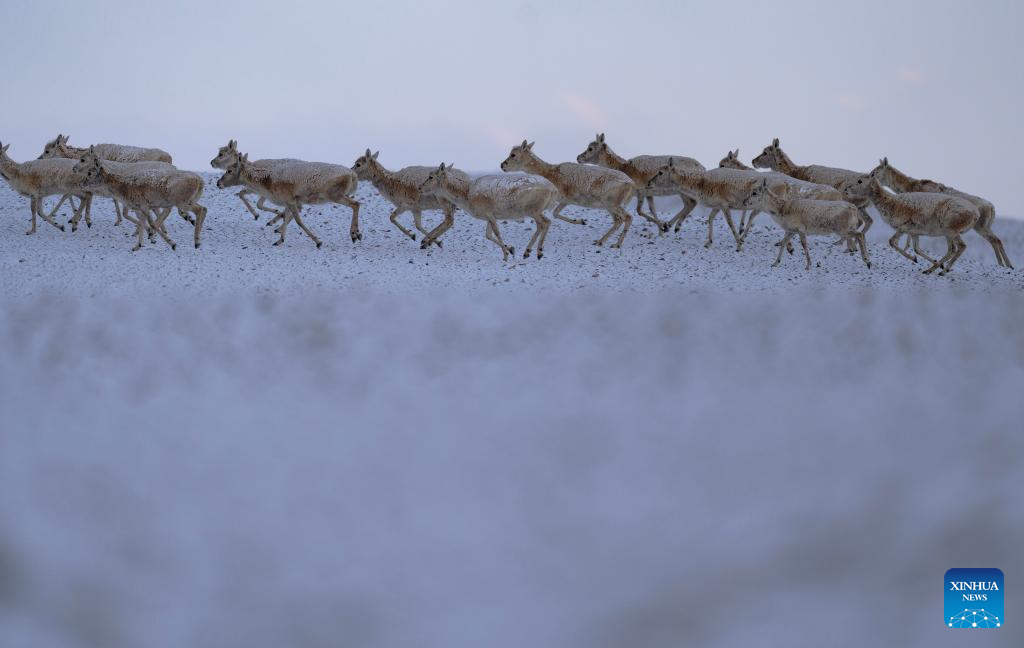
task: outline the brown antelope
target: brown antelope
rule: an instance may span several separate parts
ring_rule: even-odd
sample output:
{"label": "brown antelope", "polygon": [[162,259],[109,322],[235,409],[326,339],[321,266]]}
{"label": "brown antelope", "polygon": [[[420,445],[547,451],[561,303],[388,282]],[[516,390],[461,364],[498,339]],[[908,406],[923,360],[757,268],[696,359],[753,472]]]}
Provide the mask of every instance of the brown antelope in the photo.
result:
{"label": "brown antelope", "polygon": [[[172,157],[166,152],[160,149],[113,144],[97,144],[92,147],[95,154],[102,160],[126,163],[143,163],[156,162],[172,165]],[[47,143],[38,159],[59,158],[68,158],[76,161],[82,158],[89,149],[71,146],[68,142],[69,137],[60,133],[55,139]],[[92,194],[87,197],[84,213],[87,225],[91,227],[91,212]],[[117,218],[114,225],[119,225],[122,219],[122,204],[114,201]],[[73,225],[72,231],[77,230],[77,220]]]}
{"label": "brown antelope", "polygon": [[768,212],[785,234],[773,267],[780,264],[783,250],[793,236],[798,236],[805,255],[806,269],[810,269],[812,263],[807,242],[807,235],[821,235],[836,234],[844,240],[852,240],[859,247],[863,261],[870,270],[871,265],[868,255],[864,234],[857,229],[860,219],[857,207],[843,200],[833,201],[786,197],[772,191],[769,180],[765,178],[755,186],[743,202],[744,207]]}
{"label": "brown antelope", "polygon": [[298,162],[267,167],[260,167],[249,161],[247,154],[240,157],[229,167],[217,182],[219,188],[243,185],[268,200],[285,208],[282,225],[277,229],[280,237],[273,245],[283,245],[288,224],[293,219],[319,248],[323,243],[303,222],[300,215],[303,206],[313,204],[338,203],[347,205],[353,209],[350,234],[353,243],[362,238],[358,225],[359,203],[350,197],[354,192],[358,181],[354,173],[345,166],[322,163]]}
{"label": "brown antelope", "polygon": [[[895,232],[888,244],[903,256],[916,263],[917,259],[898,246],[897,241],[902,233],[911,235],[917,253],[933,264],[923,273],[928,274],[938,268],[940,276],[949,272],[966,247],[961,234],[974,226],[979,217],[977,207],[962,198],[938,193],[911,192],[900,194],[893,194],[886,190],[876,178],[870,175],[865,175],[848,185],[844,192],[849,199],[868,200],[873,203],[883,219]],[[947,252],[942,258],[936,261],[921,253],[917,246],[917,236],[943,236],[947,242]]]}
{"label": "brown antelope", "polygon": [[[283,212],[266,205],[266,199],[263,195],[258,196],[258,201],[255,207],[248,201],[247,197],[256,193],[246,188],[244,188],[236,194],[250,213],[254,216],[255,221],[259,219],[259,215],[256,209],[276,215],[274,219],[270,220],[267,224],[269,226],[274,224],[283,217]],[[216,169],[225,170],[235,163],[240,156],[236,140],[229,140],[228,144],[220,148],[217,155],[210,163],[212,167]],[[252,162],[255,166],[267,168],[285,164],[297,163],[302,161],[295,159],[261,159]]]}
{"label": "brown antelope", "polygon": [[[29,198],[31,214],[31,228],[25,233],[31,235],[37,231],[37,216],[61,231],[65,231],[64,225],[58,223],[52,218],[62,204],[72,196],[80,198],[80,206],[74,209],[76,216],[85,205],[88,191],[83,184],[84,177],[74,171],[75,161],[61,158],[53,159],[34,160],[21,163],[14,162],[7,154],[10,145],[0,145],[0,177],[4,178],[17,193]],[[60,195],[61,199],[49,214],[43,210],[43,201],[46,197]]]}
{"label": "brown antelope", "polygon": [[[415,241],[417,235],[407,229],[398,221],[398,217],[407,211],[413,212],[414,226],[424,237],[431,233],[423,227],[421,213],[425,210],[441,210],[445,216],[439,233],[430,239],[440,248],[441,244],[440,236],[454,224],[455,203],[437,195],[426,195],[421,192],[420,188],[429,175],[437,169],[433,167],[421,166],[409,166],[396,171],[390,171],[378,162],[379,151],[372,154],[368,148],[364,155],[356,160],[352,168],[360,180],[370,181],[380,194],[395,206],[389,219],[403,234]],[[461,182],[469,183],[469,176],[465,172],[455,169],[444,169],[447,176],[458,176]]]}
{"label": "brown antelope", "polygon": [[[519,220],[530,218],[536,222],[536,229],[522,257],[528,259],[536,242],[538,260],[543,257],[544,243],[552,221],[543,213],[559,204],[561,195],[556,186],[546,179],[536,175],[509,174],[503,175],[486,175],[469,182],[464,173],[452,173],[452,166],[443,164],[431,172],[420,186],[420,191],[425,195],[435,195],[453,203],[474,217],[485,221],[485,237],[500,247],[503,253],[503,261],[515,253],[515,249],[505,244],[501,237],[498,220]],[[439,233],[440,226],[427,236],[424,246]]]}
{"label": "brown antelope", "polygon": [[[204,185],[202,178],[198,174],[171,168],[142,168],[137,164],[103,161],[90,149],[74,167],[75,172],[85,174],[83,186],[90,190],[102,186],[111,196],[125,206],[124,218],[135,224],[138,241],[133,251],[142,248],[144,232],[158,233],[173,250],[177,246],[169,237],[164,226],[164,221],[174,207],[183,215],[190,212],[194,215],[194,244],[197,249],[200,245],[200,235],[207,211],[198,201],[202,194]],[[128,213],[129,209],[136,213],[137,218],[132,218]]]}
{"label": "brown antelope", "polygon": [[[753,167],[761,169],[767,168],[804,181],[831,186],[841,191],[861,177],[864,173],[844,169],[817,165],[801,166],[795,164],[783,151],[780,146],[779,139],[775,138],[772,143],[763,150],[761,154],[752,160]],[[872,224],[873,220],[866,210],[869,201],[859,199],[854,204],[859,208],[863,225],[862,232],[866,233]]]}
{"label": "brown antelope", "polygon": [[663,189],[673,188],[686,194],[699,203],[708,207],[711,211],[708,217],[708,234],[704,247],[710,247],[713,242],[713,226],[715,217],[719,213],[723,214],[737,244],[737,251],[742,245],[731,215],[731,209],[743,209],[742,203],[760,178],[756,172],[748,172],[725,168],[718,168],[707,171],[681,170],[675,166],[674,159],[670,159],[670,163],[658,171],[648,184],[651,189]]}
{"label": "brown antelope", "polygon": [[[769,187],[773,193],[785,199],[804,199],[834,201],[840,201],[845,200],[843,193],[832,186],[803,181],[784,174],[772,171],[766,172],[759,172],[744,164],[738,157],[739,150],[729,151],[719,164],[719,168],[726,168],[755,173],[769,182]],[[740,234],[739,250],[746,239],[755,218],[762,212],[757,210],[748,210],[742,213],[739,230]]]}
{"label": "brown antelope", "polygon": [[[668,226],[657,218],[654,197],[660,195],[679,195],[685,206],[672,220],[683,220],[696,205],[696,201],[681,193],[669,190],[648,190],[648,183],[657,171],[668,163],[669,159],[674,159],[678,168],[703,171],[704,167],[696,160],[690,157],[661,155],[655,156],[646,155],[625,159],[618,155],[607,145],[604,133],[600,133],[577,158],[578,163],[595,164],[622,172],[629,176],[637,187],[636,214],[657,225],[661,231],[668,231]],[[650,215],[644,213],[641,208],[646,199]]]}
{"label": "brown antelope", "polygon": [[974,226],[974,230],[989,242],[996,256],[998,265],[1013,269],[1002,242],[991,229],[995,219],[995,209],[992,203],[980,197],[963,192],[943,184],[927,179],[916,179],[901,172],[891,165],[886,157],[870,174],[878,179],[880,183],[899,193],[918,192],[945,194],[966,200],[975,206],[980,214]]}
{"label": "brown antelope", "polygon": [[609,247],[620,248],[632,222],[632,218],[622,205],[635,196],[637,189],[627,174],[610,169],[575,163],[548,164],[531,151],[535,143],[524,140],[521,145],[514,147],[501,166],[503,171],[522,171],[544,177],[558,189],[562,198],[551,216],[575,224],[585,224],[586,220],[566,218],[560,214],[567,205],[578,205],[584,207],[603,209],[614,219],[611,227],[603,236],[594,241],[594,245],[602,246],[616,230],[620,230],[618,240]]}

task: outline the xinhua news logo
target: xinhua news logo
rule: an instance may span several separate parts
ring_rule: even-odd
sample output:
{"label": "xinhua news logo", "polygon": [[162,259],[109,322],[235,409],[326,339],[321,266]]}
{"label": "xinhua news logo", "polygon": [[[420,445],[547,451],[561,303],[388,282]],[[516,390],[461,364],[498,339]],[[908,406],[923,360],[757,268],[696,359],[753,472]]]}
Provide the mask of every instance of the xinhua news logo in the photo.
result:
{"label": "xinhua news logo", "polygon": [[1000,628],[1004,622],[1004,575],[1000,569],[954,569],[947,570],[945,575],[944,592],[945,621],[948,627],[973,629],[984,628]]}

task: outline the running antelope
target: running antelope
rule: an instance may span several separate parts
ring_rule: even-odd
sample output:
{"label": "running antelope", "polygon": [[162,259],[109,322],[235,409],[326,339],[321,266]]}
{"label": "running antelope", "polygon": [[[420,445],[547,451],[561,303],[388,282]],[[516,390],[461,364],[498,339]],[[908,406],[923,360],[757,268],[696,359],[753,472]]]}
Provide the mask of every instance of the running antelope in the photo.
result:
{"label": "running antelope", "polygon": [[554,185],[561,195],[561,199],[551,216],[575,224],[585,224],[586,220],[569,218],[561,215],[561,211],[569,204],[592,208],[605,209],[613,219],[612,225],[602,237],[594,241],[594,245],[602,246],[616,230],[621,228],[617,241],[610,247],[620,248],[632,222],[632,217],[622,206],[637,193],[636,187],[626,174],[611,169],[575,163],[548,164],[531,151],[535,143],[524,140],[521,145],[514,147],[501,166],[503,171],[522,171],[544,177]]}
{"label": "running antelope", "polygon": [[[831,186],[841,191],[861,177],[863,173],[844,169],[817,165],[801,166],[795,164],[783,151],[780,146],[779,139],[775,138],[772,143],[763,150],[761,154],[752,160],[753,167],[761,169],[767,168],[804,181]],[[862,232],[866,233],[872,224],[873,220],[866,210],[869,201],[857,199],[854,204],[858,207],[863,223]]]}
{"label": "running antelope", "polygon": [[[768,181],[769,187],[773,193],[785,199],[804,199],[834,201],[841,201],[845,200],[843,193],[831,186],[804,181],[774,171],[760,172],[746,165],[738,159],[739,150],[729,151],[719,164],[719,168],[725,168],[754,173]],[[754,220],[761,212],[754,209],[745,211],[741,214],[739,250],[741,248],[750,230]]]}
{"label": "running antelope", "polygon": [[[64,225],[56,222],[53,217],[62,204],[72,196],[78,197],[81,201],[79,207],[75,209],[76,216],[84,206],[87,192],[83,185],[83,177],[74,171],[75,161],[66,159],[53,159],[33,160],[22,163],[14,162],[7,154],[10,145],[0,145],[0,174],[17,193],[30,199],[31,227],[25,234],[31,235],[37,231],[37,216],[61,231],[65,231]],[[61,199],[49,214],[43,210],[43,201],[46,197],[60,195]]]}
{"label": "running antelope", "polygon": [[[197,173],[165,168],[142,167],[138,164],[113,162],[102,160],[90,149],[74,167],[75,172],[86,175],[82,185],[91,191],[101,186],[115,199],[125,206],[123,217],[136,225],[137,244],[132,251],[142,248],[144,234],[148,231],[152,239],[154,233],[159,234],[173,250],[176,246],[167,233],[163,222],[175,207],[183,217],[190,212],[194,215],[194,244],[197,249],[200,245],[200,234],[207,212],[206,208],[197,202],[202,195],[204,184],[202,179]],[[129,214],[128,210],[136,212],[136,219]]]}
{"label": "running antelope", "polygon": [[[94,145],[90,147],[101,160],[128,163],[156,162],[173,165],[171,155],[160,149],[106,143]],[[57,158],[67,158],[77,161],[82,158],[89,149],[71,146],[68,142],[69,136],[58,134],[57,138],[47,143],[38,159]],[[84,213],[87,225],[91,227],[91,212],[92,194],[87,197]],[[114,225],[119,225],[122,220],[122,205],[114,200],[117,218]],[[73,231],[77,229],[77,220],[73,225]]]}
{"label": "running antelope", "polygon": [[[940,276],[949,272],[966,247],[961,234],[974,226],[979,217],[978,209],[965,199],[940,193],[913,192],[893,194],[884,188],[877,178],[868,174],[849,184],[844,191],[849,199],[868,200],[873,203],[883,219],[895,231],[888,244],[899,253],[915,263],[917,259],[898,246],[898,240],[902,233],[910,234],[916,253],[933,264],[923,273],[928,274],[938,268]],[[947,253],[937,261],[920,252],[917,243],[917,236],[943,236],[947,242]]]}
{"label": "running antelope", "polygon": [[347,205],[353,210],[349,235],[354,243],[362,238],[358,225],[359,203],[351,198],[358,181],[355,174],[345,166],[324,163],[298,162],[265,167],[250,162],[246,153],[227,169],[216,185],[220,188],[243,185],[271,202],[284,207],[283,222],[278,229],[280,237],[273,245],[284,244],[287,227],[291,220],[295,220],[298,225],[319,248],[323,242],[301,220],[301,211],[304,206],[312,204],[338,203]]}
{"label": "running antelope", "polygon": [[878,179],[880,183],[899,193],[916,192],[939,193],[963,199],[974,205],[980,214],[974,226],[974,230],[989,242],[996,256],[998,265],[1013,269],[1002,242],[991,229],[996,216],[993,204],[985,199],[958,190],[943,184],[927,179],[916,179],[901,172],[891,165],[885,157],[870,174]]}
{"label": "running antelope", "polygon": [[742,203],[759,179],[760,174],[724,168],[718,168],[707,171],[693,171],[676,168],[674,159],[670,159],[669,163],[657,172],[648,184],[651,189],[666,189],[670,188],[683,192],[691,198],[711,209],[708,219],[708,234],[704,247],[710,247],[713,242],[713,226],[715,217],[719,212],[723,214],[737,244],[737,251],[742,245],[731,215],[731,209],[743,209]]}
{"label": "running antelope", "polygon": [[[523,174],[487,175],[468,182],[464,173],[454,172],[451,165],[442,164],[437,169],[431,172],[420,186],[422,194],[438,196],[453,203],[474,217],[485,221],[485,237],[501,248],[504,261],[515,254],[514,247],[507,246],[501,237],[498,220],[519,220],[530,218],[536,222],[536,228],[522,258],[529,258],[535,243],[537,246],[537,260],[543,258],[544,244],[552,220],[543,213],[557,205],[562,197],[555,185],[543,177]],[[438,235],[440,226],[428,235],[425,246]]]}
{"label": "running antelope", "polygon": [[[271,226],[283,217],[283,212],[266,205],[266,198],[247,188],[244,188],[236,194],[249,212],[253,215],[255,220],[259,219],[258,209],[265,212],[274,214],[275,218],[269,221],[266,225]],[[214,169],[226,170],[237,161],[240,156],[237,147],[237,141],[232,139],[227,145],[220,148],[217,155],[210,163]],[[301,162],[301,160],[284,158],[286,159],[262,159],[251,162],[256,166],[267,168],[287,164]],[[258,201],[255,207],[248,201],[247,196],[258,195]]]}
{"label": "running antelope", "polygon": [[[577,158],[577,162],[595,164],[622,172],[629,176],[637,187],[636,211],[638,215],[656,224],[661,231],[668,231],[668,226],[657,218],[654,196],[679,195],[685,205],[672,220],[681,222],[696,206],[697,202],[682,193],[670,190],[649,189],[648,184],[654,174],[668,163],[669,159],[674,159],[678,168],[702,171],[706,169],[696,160],[690,157],[661,155],[655,156],[646,155],[625,159],[618,155],[607,145],[604,133],[600,133]],[[643,213],[642,206],[646,199],[650,215]]]}
{"label": "running antelope", "polygon": [[[380,194],[395,206],[389,219],[403,234],[415,241],[417,235],[407,229],[398,221],[398,217],[408,211],[412,211],[415,228],[425,237],[431,233],[422,226],[422,210],[441,210],[445,216],[438,233],[429,240],[438,246],[441,246],[440,236],[451,227],[454,222],[455,206],[452,201],[434,194],[426,195],[419,189],[435,168],[425,166],[409,166],[396,171],[390,171],[378,162],[379,151],[373,154],[368,148],[364,155],[356,160],[352,168],[360,180],[370,181]],[[460,182],[469,183],[469,177],[465,172],[451,168],[444,170],[448,176],[459,176]]]}
{"label": "running antelope", "polygon": [[848,241],[852,241],[859,247],[863,261],[870,270],[871,265],[868,256],[864,234],[857,229],[860,221],[857,207],[843,200],[833,201],[786,197],[772,191],[769,180],[765,178],[757,184],[743,202],[744,207],[768,212],[785,234],[773,267],[780,264],[784,248],[795,234],[799,237],[806,259],[806,269],[810,269],[812,263],[807,242],[807,235],[820,235],[835,234]]}

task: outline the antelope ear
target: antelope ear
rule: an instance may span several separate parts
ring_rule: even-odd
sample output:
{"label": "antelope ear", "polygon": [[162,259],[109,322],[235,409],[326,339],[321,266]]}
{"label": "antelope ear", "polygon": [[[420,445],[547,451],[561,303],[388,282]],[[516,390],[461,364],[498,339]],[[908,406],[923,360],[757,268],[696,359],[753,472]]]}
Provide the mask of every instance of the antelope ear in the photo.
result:
{"label": "antelope ear", "polygon": [[530,142],[527,146],[527,150],[532,150],[533,147],[535,143],[535,140],[534,142]]}
{"label": "antelope ear", "polygon": [[372,157],[371,149],[367,148],[364,155],[367,157]]}
{"label": "antelope ear", "polygon": [[372,157],[375,161],[378,158],[380,150],[379,152],[379,150],[374,153],[373,153]]}
{"label": "antelope ear", "polygon": [[241,159],[242,159],[243,162],[247,163],[249,159],[248,154],[248,153],[244,154],[243,154]]}
{"label": "antelope ear", "polygon": [[605,135],[604,133],[600,133],[598,137],[598,140],[603,143],[605,140]]}
{"label": "antelope ear", "polygon": [[737,148],[733,153],[732,157],[737,160],[739,152],[739,148]]}
{"label": "antelope ear", "polygon": [[884,157],[882,161],[883,166],[889,166],[889,163],[887,157]]}
{"label": "antelope ear", "polygon": [[523,148],[528,148],[528,143],[526,139],[524,139],[521,144],[520,146],[525,147]]}
{"label": "antelope ear", "polygon": [[675,168],[674,159],[673,157],[670,157],[669,161],[668,166],[674,169]]}
{"label": "antelope ear", "polygon": [[228,146],[229,150],[237,150],[237,141],[233,139],[232,138],[229,142]]}
{"label": "antelope ear", "polygon": [[10,144],[6,144],[8,145],[2,145],[2,148],[0,148],[0,151],[6,153],[10,147]]}
{"label": "antelope ear", "polygon": [[779,138],[774,138],[772,146],[776,148],[778,148],[780,144],[780,142]]}
{"label": "antelope ear", "polygon": [[443,171],[445,168],[445,164],[442,162],[439,166],[437,170],[438,171]]}

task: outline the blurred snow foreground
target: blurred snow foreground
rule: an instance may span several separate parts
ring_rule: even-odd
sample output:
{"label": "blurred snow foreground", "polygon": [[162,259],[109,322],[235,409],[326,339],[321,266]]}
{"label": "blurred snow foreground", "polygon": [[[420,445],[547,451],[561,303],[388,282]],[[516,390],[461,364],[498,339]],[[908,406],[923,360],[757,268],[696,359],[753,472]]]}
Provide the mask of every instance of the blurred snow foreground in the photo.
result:
{"label": "blurred snow foreground", "polygon": [[[870,273],[826,241],[814,244],[821,267],[805,273],[799,259],[770,270],[775,232],[757,228],[743,256],[731,250],[722,228],[715,249],[703,250],[697,223],[673,240],[639,227],[627,250],[597,253],[581,230],[553,228],[544,262],[502,267],[475,224],[460,217],[443,250],[426,254],[391,230],[386,207],[365,194],[364,245],[344,242],[341,220],[329,210],[311,215],[327,241],[319,252],[301,236],[271,252],[266,228],[245,216],[233,195],[211,193],[212,210],[201,251],[148,247],[131,256],[124,231],[99,218],[91,230],[23,236],[25,206],[16,196],[0,202],[0,570],[0,647],[11,648],[552,647],[647,647],[962,646],[964,637],[944,624],[942,576],[951,567],[999,567],[1012,580],[1022,569],[1024,458],[1024,294],[1021,274],[1001,271],[977,237],[951,279],[926,280],[875,238]],[[1006,626],[989,632],[986,646],[1024,646],[1018,596],[1010,595]],[[997,222],[1013,260],[1024,260],[1024,227]],[[509,226],[515,244],[530,231]]]}
{"label": "blurred snow foreground", "polygon": [[[953,566],[992,566],[1020,573],[1024,300],[1021,295],[948,292],[820,291],[734,296],[666,292],[649,294],[565,294],[214,296],[190,300],[48,297],[7,300],[0,322],[0,646],[278,647],[283,646],[668,646],[961,645],[962,638],[943,625],[940,590],[944,571]],[[1021,624],[1007,623],[995,645],[1020,645]]]}

